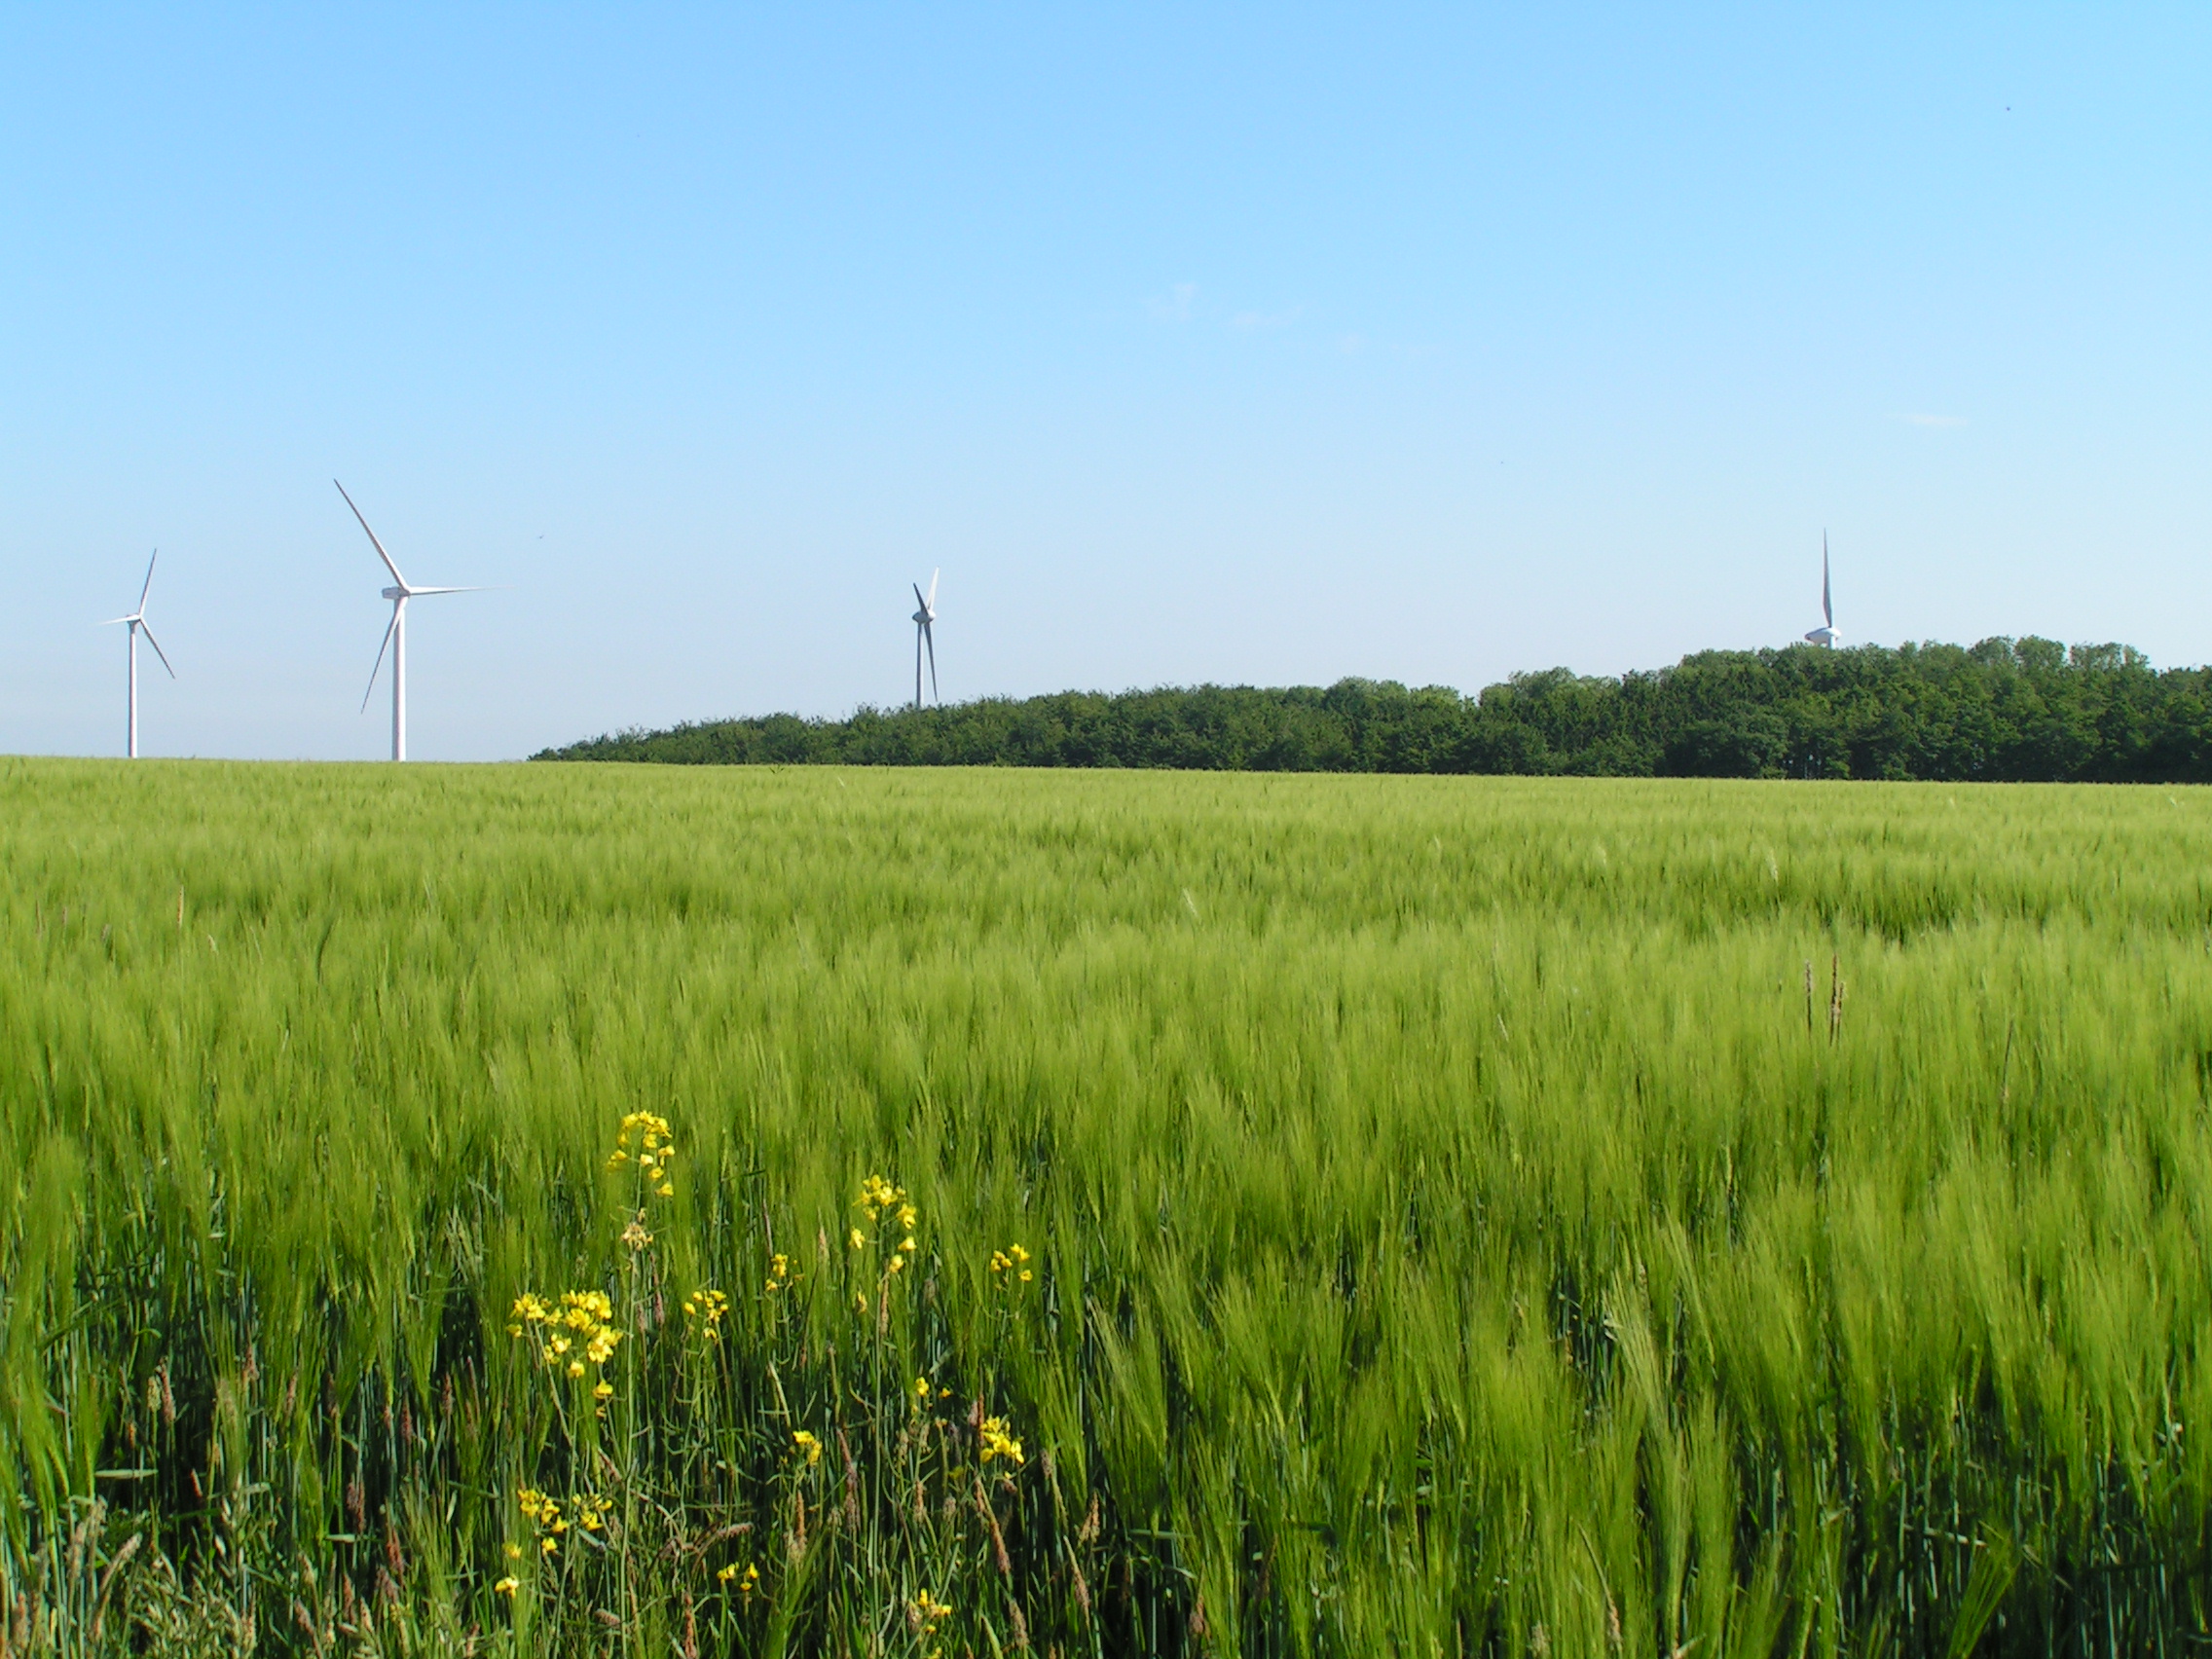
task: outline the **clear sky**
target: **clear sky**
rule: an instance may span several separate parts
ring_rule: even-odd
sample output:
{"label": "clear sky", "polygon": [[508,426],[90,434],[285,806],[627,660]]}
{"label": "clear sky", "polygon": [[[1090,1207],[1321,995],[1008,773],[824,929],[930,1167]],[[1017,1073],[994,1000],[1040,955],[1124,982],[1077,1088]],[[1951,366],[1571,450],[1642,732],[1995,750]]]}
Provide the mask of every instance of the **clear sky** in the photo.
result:
{"label": "clear sky", "polygon": [[942,567],[939,650],[944,697],[1199,682],[1324,683],[1349,674],[1476,688],[1520,668],[1650,668],[1696,648],[1787,644],[1817,622],[1821,533],[1832,540],[1840,629],[1881,643],[2024,633],[2137,644],[2162,665],[2212,658],[2212,8],[1112,8],[825,5],[768,9],[386,7],[0,8],[0,752],[121,752],[124,630],[151,547],[163,549],[149,614],[181,679],[141,658],[146,754],[373,757],[387,744],[385,693],[357,712],[386,618],[383,571],[330,483],[342,478],[413,582],[506,584],[410,608],[411,751],[423,758],[495,758],[622,726],[784,709],[831,714],[911,695],[912,582]]}

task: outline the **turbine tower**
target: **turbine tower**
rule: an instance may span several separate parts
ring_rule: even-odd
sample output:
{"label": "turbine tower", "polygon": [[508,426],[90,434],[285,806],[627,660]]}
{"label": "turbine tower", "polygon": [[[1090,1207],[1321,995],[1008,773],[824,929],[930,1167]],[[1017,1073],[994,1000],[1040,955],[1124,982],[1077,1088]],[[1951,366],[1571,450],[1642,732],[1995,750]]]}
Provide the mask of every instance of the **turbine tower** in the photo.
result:
{"label": "turbine tower", "polygon": [[137,682],[135,644],[141,629],[173,679],[174,671],[145,621],[143,614],[158,553],[157,548],[151,557],[139,603],[131,613],[103,622],[102,626],[123,624],[128,626],[128,705],[127,756],[136,758],[138,753]]}
{"label": "turbine tower", "polygon": [[925,651],[928,659],[930,693],[933,701],[941,702],[938,689],[937,671],[935,665],[933,624],[936,616],[935,600],[940,571],[933,571],[932,584],[926,597],[917,583],[913,588],[919,607],[912,618],[917,627],[915,707],[918,712],[922,705],[922,673]]}
{"label": "turbine tower", "polygon": [[437,587],[409,585],[341,484],[333,480],[393,578],[393,585],[382,590],[382,596],[392,602],[392,612],[361,707],[365,711],[387,646],[393,659],[391,759],[402,762],[406,757],[405,608],[411,598],[424,596],[485,590],[479,587]]}
{"label": "turbine tower", "polygon": [[1826,536],[1824,530],[1823,546],[1823,605],[1825,621],[1823,626],[1807,633],[1803,637],[1808,642],[1825,648],[1833,647],[1838,638],[1834,623],[1829,576],[1829,562]]}

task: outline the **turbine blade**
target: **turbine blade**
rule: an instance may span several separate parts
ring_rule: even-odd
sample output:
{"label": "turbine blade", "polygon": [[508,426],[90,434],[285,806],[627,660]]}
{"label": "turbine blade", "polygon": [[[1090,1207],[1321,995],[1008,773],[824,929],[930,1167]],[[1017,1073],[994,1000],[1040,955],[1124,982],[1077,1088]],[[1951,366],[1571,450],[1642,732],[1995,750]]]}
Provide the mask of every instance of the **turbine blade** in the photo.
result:
{"label": "turbine blade", "polygon": [[441,586],[412,588],[408,590],[410,597],[417,597],[430,595],[502,590],[492,586]]}
{"label": "turbine blade", "polygon": [[338,481],[334,479],[334,483],[351,510],[398,586],[404,589],[408,586],[396,566],[383,547],[361,513]]}
{"label": "turbine blade", "polygon": [[934,655],[934,633],[929,623],[924,623],[921,630],[928,653],[931,690],[933,701],[941,704],[941,697],[939,690],[938,678]]}
{"label": "turbine blade", "polygon": [[151,580],[155,566],[155,562],[158,558],[158,547],[150,558],[148,570],[142,590],[140,602],[137,610],[142,613],[150,588]]}
{"label": "turbine blade", "polygon": [[939,584],[940,571],[933,570],[933,576],[928,599],[925,608],[931,610],[934,616],[934,604]]}
{"label": "turbine blade", "polygon": [[141,620],[140,615],[134,614],[110,619],[106,619],[96,625],[104,626],[137,622]]}
{"label": "turbine blade", "polygon": [[918,583],[914,583],[912,587],[919,608],[925,612],[930,609],[930,603],[923,595]]}
{"label": "turbine blade", "polygon": [[173,679],[177,678],[175,672],[156,639],[153,635],[149,626],[141,619],[138,625],[141,631],[145,632],[149,642]]}
{"label": "turbine blade", "polygon": [[373,694],[376,682],[386,650],[389,645],[400,612],[399,602],[394,602],[391,619],[383,640],[361,706],[361,712],[365,712],[369,698]]}
{"label": "turbine blade", "polygon": [[1826,537],[1824,530],[1824,577],[1823,592],[1824,613],[1826,625],[1832,629],[1833,619],[1829,573],[1829,562]]}

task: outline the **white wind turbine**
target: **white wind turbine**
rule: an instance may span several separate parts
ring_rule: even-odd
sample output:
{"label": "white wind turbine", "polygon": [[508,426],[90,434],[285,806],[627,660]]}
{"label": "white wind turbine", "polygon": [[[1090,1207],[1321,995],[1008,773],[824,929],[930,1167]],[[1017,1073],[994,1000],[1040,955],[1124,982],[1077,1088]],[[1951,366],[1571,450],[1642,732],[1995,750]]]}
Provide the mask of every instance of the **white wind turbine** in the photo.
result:
{"label": "white wind turbine", "polygon": [[922,707],[922,673],[925,650],[928,660],[931,699],[940,702],[935,663],[933,625],[936,616],[935,602],[940,571],[933,571],[932,584],[926,597],[917,583],[913,588],[919,607],[912,619],[917,626],[917,639],[915,709]]}
{"label": "white wind turbine", "polygon": [[392,685],[392,759],[399,762],[406,758],[405,608],[410,599],[421,596],[488,590],[480,587],[437,587],[409,585],[341,484],[333,480],[393,578],[394,585],[382,589],[382,595],[392,602],[392,614],[361,706],[364,712],[387,649],[390,649],[393,663]]}
{"label": "white wind turbine", "polygon": [[122,624],[128,626],[128,716],[127,756],[135,759],[138,754],[137,682],[135,644],[141,629],[173,679],[176,675],[145,620],[143,614],[158,553],[157,548],[151,557],[139,603],[131,613],[103,622],[102,626]]}
{"label": "white wind turbine", "polygon": [[1834,625],[1829,577],[1829,562],[1826,536],[1824,530],[1823,548],[1823,603],[1825,621],[1823,626],[1807,633],[1803,637],[1808,642],[1824,647],[1833,647],[1839,637]]}

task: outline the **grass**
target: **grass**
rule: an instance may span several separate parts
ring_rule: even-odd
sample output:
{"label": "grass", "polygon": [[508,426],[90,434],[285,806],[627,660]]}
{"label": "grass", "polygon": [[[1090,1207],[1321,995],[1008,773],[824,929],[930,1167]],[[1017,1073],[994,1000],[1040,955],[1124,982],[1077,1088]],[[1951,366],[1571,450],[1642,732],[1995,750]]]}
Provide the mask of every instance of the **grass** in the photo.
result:
{"label": "grass", "polygon": [[[935,771],[288,767],[0,761],[0,1458],[12,1472],[0,1564],[9,1652],[1098,1653],[2188,1653],[2212,1641],[2212,1289],[2206,1252],[2212,1187],[2212,799],[2188,791]],[[605,1294],[614,1351],[571,1380],[516,1299]],[[669,1121],[671,1197],[608,1155],[635,1113]],[[871,1175],[903,1188],[914,1249],[890,1207],[856,1205]]]}

